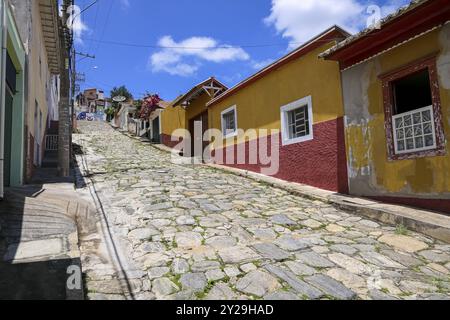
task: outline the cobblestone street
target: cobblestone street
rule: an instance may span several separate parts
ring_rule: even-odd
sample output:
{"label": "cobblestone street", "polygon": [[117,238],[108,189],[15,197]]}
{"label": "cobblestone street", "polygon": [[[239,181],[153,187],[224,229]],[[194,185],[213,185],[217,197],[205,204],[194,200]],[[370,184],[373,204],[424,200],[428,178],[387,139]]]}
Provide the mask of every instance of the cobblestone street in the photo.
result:
{"label": "cobblestone street", "polygon": [[78,191],[93,197],[99,213],[90,227],[97,223],[97,231],[86,232],[80,236],[83,270],[86,274],[87,295],[91,299],[276,299],[450,299],[450,246],[422,235],[401,228],[384,225],[338,210],[328,204],[295,196],[276,188],[203,166],[172,165],[170,155],[113,130],[108,124],[79,122],[81,134],[74,135],[73,143],[81,147],[77,160],[86,185]]}

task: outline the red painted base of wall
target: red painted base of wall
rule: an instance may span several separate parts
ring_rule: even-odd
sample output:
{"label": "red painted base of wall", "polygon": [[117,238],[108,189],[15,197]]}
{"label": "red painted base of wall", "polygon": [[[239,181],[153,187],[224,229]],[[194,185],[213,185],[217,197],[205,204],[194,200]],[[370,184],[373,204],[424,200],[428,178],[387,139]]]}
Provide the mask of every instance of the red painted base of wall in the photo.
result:
{"label": "red painted base of wall", "polygon": [[[164,145],[173,149],[174,148],[183,141],[182,140],[181,138],[174,138],[175,141],[172,141],[172,136],[164,134],[161,134],[161,143]],[[179,140],[176,140],[177,139]]]}
{"label": "red painted base of wall", "polygon": [[[280,147],[279,166],[279,172],[272,176],[286,181],[299,183],[345,194],[349,193],[348,182],[343,119],[340,118],[335,120],[321,123],[314,125],[314,139],[306,142]],[[248,141],[245,145],[246,155],[245,164],[226,164],[228,166],[255,172],[261,173],[261,168],[268,167],[258,162],[258,164],[250,164],[249,157],[250,144]],[[218,154],[222,153],[222,158],[226,160],[223,149],[215,152],[213,156],[216,160]],[[235,159],[237,159],[237,146],[226,149],[232,153],[234,148]],[[271,140],[269,136],[267,140],[269,145],[267,150],[269,155],[271,148]],[[279,139],[281,145],[281,133]]]}
{"label": "red painted base of wall", "polygon": [[440,199],[424,199],[416,198],[380,197],[365,197],[367,198],[382,202],[394,204],[403,205],[435,211],[442,213],[450,214],[450,200]]}

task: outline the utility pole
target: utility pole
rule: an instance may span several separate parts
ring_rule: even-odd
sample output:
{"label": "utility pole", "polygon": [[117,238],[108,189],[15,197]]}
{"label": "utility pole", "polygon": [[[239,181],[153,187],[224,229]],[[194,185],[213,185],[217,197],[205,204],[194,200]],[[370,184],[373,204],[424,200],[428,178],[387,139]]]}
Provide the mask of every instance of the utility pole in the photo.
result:
{"label": "utility pole", "polygon": [[80,78],[80,74],[77,73],[76,64],[76,58],[77,56],[81,56],[85,58],[95,59],[95,56],[79,52],[76,51],[75,46],[73,46],[72,51],[72,130],[75,126],[75,124],[77,120],[76,117],[75,106],[76,94],[78,83],[86,80],[81,80]]}
{"label": "utility pole", "polygon": [[58,175],[61,177],[70,177],[70,164],[72,125],[72,119],[70,103],[70,59],[70,51],[72,47],[72,34],[67,25],[68,15],[67,11],[71,4],[71,0],[63,0],[62,7],[62,15],[60,21],[59,36],[61,57],[60,72],[60,91],[59,114],[59,132],[58,155]]}
{"label": "utility pole", "polygon": [[77,77],[78,73],[76,71],[76,55],[81,56],[86,58],[95,59],[95,55],[91,55],[75,51],[75,46],[73,46],[72,51],[72,107],[74,112],[75,104],[76,87],[75,85],[77,81]]}

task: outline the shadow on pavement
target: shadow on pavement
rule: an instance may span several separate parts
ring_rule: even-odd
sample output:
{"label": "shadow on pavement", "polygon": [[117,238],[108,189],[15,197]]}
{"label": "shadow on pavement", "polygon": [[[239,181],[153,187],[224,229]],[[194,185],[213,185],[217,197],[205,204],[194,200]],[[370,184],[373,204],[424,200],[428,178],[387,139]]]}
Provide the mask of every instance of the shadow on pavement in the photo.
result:
{"label": "shadow on pavement", "polygon": [[83,300],[83,290],[79,289],[69,290],[66,284],[68,277],[67,271],[69,267],[76,265],[80,265],[80,259],[65,259],[61,260],[56,260],[16,264],[0,263],[0,300]]}
{"label": "shadow on pavement", "polygon": [[[68,215],[62,204],[67,203],[67,199],[51,199],[47,196],[41,196],[45,192],[44,185],[55,184],[52,188],[58,189],[60,184],[73,183],[73,178],[57,178],[54,169],[37,169],[31,185],[18,188],[7,188],[4,200],[0,202],[0,300],[84,300],[81,269],[81,262],[74,249],[76,241],[77,228],[74,219]],[[74,283],[75,289],[71,290],[66,286],[76,272]],[[79,271],[69,271],[74,269]]]}

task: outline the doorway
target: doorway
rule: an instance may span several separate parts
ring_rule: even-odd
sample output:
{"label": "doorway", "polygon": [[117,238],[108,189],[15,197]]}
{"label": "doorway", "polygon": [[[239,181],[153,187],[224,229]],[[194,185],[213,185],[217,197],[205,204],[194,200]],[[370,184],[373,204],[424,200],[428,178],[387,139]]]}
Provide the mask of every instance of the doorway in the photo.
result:
{"label": "doorway", "polygon": [[41,151],[41,127],[40,120],[41,122],[40,115],[40,110],[39,105],[37,101],[35,101],[34,123],[34,165],[39,168],[41,159],[40,155]]}
{"label": "doorway", "polygon": [[13,109],[13,105],[14,101],[13,96],[8,86],[6,86],[5,103],[5,121],[4,144],[4,186],[9,187],[11,183],[11,162],[12,140],[12,131]]}
{"label": "doorway", "polygon": [[152,121],[152,142],[155,143],[159,144],[161,140],[160,137],[160,118],[158,117]]}
{"label": "doorway", "polygon": [[[205,112],[193,118],[189,122],[189,130],[191,137],[191,149],[190,156],[200,158],[198,159],[204,160],[204,152],[209,145],[209,141],[203,141],[203,138],[206,132],[209,128],[208,121],[208,112]],[[195,136],[195,130],[196,126],[200,126],[201,130],[201,136]],[[195,146],[197,145],[201,145],[201,155],[195,154],[199,152],[197,151],[196,153]]]}

